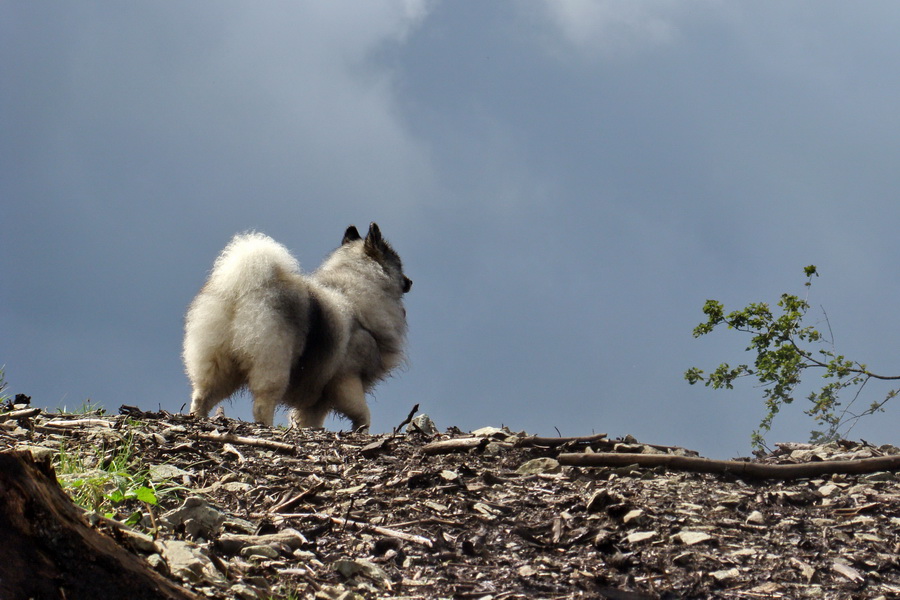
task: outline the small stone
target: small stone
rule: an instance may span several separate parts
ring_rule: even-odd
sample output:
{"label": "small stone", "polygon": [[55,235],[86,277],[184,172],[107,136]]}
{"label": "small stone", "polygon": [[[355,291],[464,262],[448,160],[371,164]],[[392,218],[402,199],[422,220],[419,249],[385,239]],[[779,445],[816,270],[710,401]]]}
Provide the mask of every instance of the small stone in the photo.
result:
{"label": "small stone", "polygon": [[164,559],[158,554],[152,554],[148,556],[147,555],[146,560],[150,567],[156,571],[162,573],[167,573],[167,565]]}
{"label": "small stone", "polygon": [[189,472],[173,465],[166,464],[150,465],[148,472],[150,479],[157,482],[167,480],[178,480],[180,481],[187,477],[189,481],[192,476]]}
{"label": "small stone", "polygon": [[162,523],[172,529],[182,526],[188,535],[209,539],[220,530],[226,518],[224,514],[207,503],[204,499],[197,496],[191,496],[185,500],[182,506],[165,514],[161,518]]}
{"label": "small stone", "polygon": [[646,531],[642,532],[636,532],[629,535],[625,538],[628,543],[633,544],[643,542],[655,537],[658,534],[654,531]]}
{"label": "small stone", "polygon": [[413,418],[406,428],[406,433],[421,433],[430,436],[435,436],[438,432],[437,427],[431,418],[425,414],[420,414]]}
{"label": "small stone", "polygon": [[538,571],[529,565],[524,565],[517,570],[519,576],[524,577],[528,577],[536,575]]}
{"label": "small stone", "polygon": [[560,463],[555,459],[547,457],[531,459],[520,466],[516,471],[516,473],[522,475],[527,474],[558,473],[560,470]]}
{"label": "small stone", "polygon": [[644,514],[642,510],[638,509],[634,509],[625,514],[623,518],[623,523],[627,525],[628,524],[636,524],[640,522]]}
{"label": "small stone", "polygon": [[693,545],[711,540],[713,537],[703,532],[689,531],[683,531],[674,536],[675,539],[681,543],[687,546]]}
{"label": "small stone", "polygon": [[222,484],[221,488],[228,492],[235,493],[245,493],[250,491],[253,487],[251,484],[242,482],[232,481]]}
{"label": "small stone", "polygon": [[486,437],[497,438],[502,440],[511,434],[506,429],[489,426],[477,429],[471,432],[473,436],[482,437]]}
{"label": "small stone", "polygon": [[597,512],[608,506],[611,502],[611,498],[609,492],[604,488],[593,493],[587,502],[586,507],[589,512]]}
{"label": "small stone", "polygon": [[56,450],[42,446],[28,445],[21,445],[16,447],[16,450],[25,451],[29,451],[36,462],[39,461],[52,458],[59,452]]}
{"label": "small stone", "polygon": [[885,471],[886,472],[878,472],[867,475],[861,477],[861,480],[868,482],[885,482],[894,481],[897,479],[893,473]]}
{"label": "small stone", "polygon": [[157,543],[168,566],[169,572],[173,575],[183,580],[194,583],[206,581],[221,583],[225,581],[223,576],[219,573],[210,559],[196,546],[188,542],[176,540],[170,541],[158,541]]}
{"label": "small stone", "polygon": [[258,545],[272,546],[283,545],[294,552],[309,542],[298,530],[288,528],[274,534],[262,535],[223,534],[216,541],[216,546],[227,554],[238,554],[243,547]]}
{"label": "small stone", "polygon": [[349,580],[359,575],[364,576],[372,580],[377,584],[385,586],[390,584],[390,576],[380,567],[369,561],[363,560],[338,560],[333,563],[332,568]]}
{"label": "small stone", "polygon": [[802,575],[807,583],[811,582],[815,574],[815,569],[809,564],[794,557],[792,557],[791,562],[794,566],[800,570]]}
{"label": "small stone", "polygon": [[339,584],[334,586],[325,586],[319,589],[314,596],[315,600],[364,600],[364,597],[352,591],[346,589],[344,585]]}
{"label": "small stone", "polygon": [[759,511],[754,510],[748,516],[746,520],[747,523],[760,526],[765,524],[765,518],[763,514]]}
{"label": "small stone", "polygon": [[252,546],[247,546],[241,549],[240,555],[245,558],[258,557],[260,558],[275,559],[279,557],[279,552],[275,547],[264,545],[250,545]]}
{"label": "small stone", "polygon": [[259,597],[258,593],[251,587],[245,584],[236,584],[231,586],[229,590],[232,597],[241,600],[257,600]]}
{"label": "small stone", "polygon": [[490,442],[484,447],[483,454],[490,456],[497,456],[501,454],[508,446],[500,443],[494,442]]}
{"label": "small stone", "polygon": [[720,582],[736,579],[741,575],[740,571],[736,568],[731,568],[731,569],[716,571],[711,573],[711,576]]}
{"label": "small stone", "polygon": [[833,484],[827,484],[818,488],[818,492],[824,497],[829,497],[836,491],[840,489],[839,487]]}

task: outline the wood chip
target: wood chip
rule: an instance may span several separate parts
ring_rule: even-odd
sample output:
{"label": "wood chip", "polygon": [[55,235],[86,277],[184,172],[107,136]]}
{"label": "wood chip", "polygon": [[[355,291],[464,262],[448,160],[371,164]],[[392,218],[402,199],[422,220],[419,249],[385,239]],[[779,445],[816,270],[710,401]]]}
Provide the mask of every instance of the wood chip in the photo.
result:
{"label": "wood chip", "polygon": [[865,579],[861,573],[847,564],[841,561],[834,561],[831,568],[837,573],[855,583],[861,583]]}

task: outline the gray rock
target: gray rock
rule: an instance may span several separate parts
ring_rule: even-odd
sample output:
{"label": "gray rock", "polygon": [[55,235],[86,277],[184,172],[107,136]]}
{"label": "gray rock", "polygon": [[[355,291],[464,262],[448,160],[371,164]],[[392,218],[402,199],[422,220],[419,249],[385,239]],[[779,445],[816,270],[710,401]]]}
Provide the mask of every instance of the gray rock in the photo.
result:
{"label": "gray rock", "polygon": [[390,579],[387,573],[378,566],[371,562],[364,560],[338,560],[333,563],[332,568],[348,579],[353,579],[360,575],[368,578],[380,585],[388,584]]}
{"label": "gray rock", "polygon": [[555,459],[547,457],[543,457],[530,460],[520,466],[515,473],[522,474],[558,473],[560,470],[560,463]]}
{"label": "gray rock", "polygon": [[260,597],[254,588],[242,583],[233,585],[228,589],[232,597],[241,600],[258,600]]}
{"label": "gray rock", "polygon": [[406,428],[406,433],[422,433],[426,435],[432,436],[438,433],[437,427],[431,418],[425,414],[420,414],[413,418]]}
{"label": "gray rock", "polygon": [[205,539],[211,539],[218,533],[226,519],[224,514],[210,505],[203,499],[195,495],[186,499],[181,507],[165,514],[161,518],[161,522],[171,530],[183,526],[186,533],[193,537],[201,537]]}
{"label": "gray rock", "polygon": [[270,559],[275,559],[279,557],[280,553],[278,549],[268,545],[248,545],[241,549],[240,554],[243,558],[260,557]]}
{"label": "gray rock", "polygon": [[28,445],[18,445],[15,450],[25,451],[29,451],[35,461],[39,461],[52,458],[58,453],[58,449],[54,450],[54,449],[42,446]]}
{"label": "gray rock", "polygon": [[195,545],[184,541],[173,540],[156,542],[162,552],[162,556],[167,563],[169,572],[173,575],[185,581],[196,583],[206,582],[216,584],[223,584],[225,580],[215,567],[211,560]]}
{"label": "gray rock", "polygon": [[217,539],[216,544],[223,552],[230,554],[238,554],[244,548],[248,546],[267,546],[276,547],[283,545],[293,551],[297,550],[309,542],[299,531],[288,528],[275,534],[261,535],[224,534]]}
{"label": "gray rock", "polygon": [[184,480],[186,477],[189,482],[192,473],[172,465],[166,464],[161,464],[157,465],[151,465],[149,469],[149,478],[154,481],[173,480],[177,479],[180,481]]}

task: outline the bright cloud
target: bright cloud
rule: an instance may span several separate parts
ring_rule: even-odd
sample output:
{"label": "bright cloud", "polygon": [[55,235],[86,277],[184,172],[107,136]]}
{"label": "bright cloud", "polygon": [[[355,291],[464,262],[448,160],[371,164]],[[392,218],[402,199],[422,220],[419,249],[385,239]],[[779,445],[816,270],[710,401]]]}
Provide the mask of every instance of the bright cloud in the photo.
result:
{"label": "bright cloud", "polygon": [[613,57],[638,51],[644,48],[662,46],[677,40],[681,34],[679,23],[687,16],[706,6],[707,2],[689,2],[674,0],[650,0],[639,2],[625,2],[613,0],[545,0],[544,8],[567,44],[590,56]]}

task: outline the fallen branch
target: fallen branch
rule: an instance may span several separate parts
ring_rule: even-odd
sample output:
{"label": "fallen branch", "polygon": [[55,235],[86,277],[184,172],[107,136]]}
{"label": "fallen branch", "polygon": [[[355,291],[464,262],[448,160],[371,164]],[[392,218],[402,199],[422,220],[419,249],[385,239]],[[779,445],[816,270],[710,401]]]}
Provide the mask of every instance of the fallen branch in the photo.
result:
{"label": "fallen branch", "polygon": [[422,447],[423,453],[430,455],[454,452],[459,451],[465,451],[473,449],[480,449],[486,446],[490,440],[485,437],[469,437],[465,438],[456,438],[432,442]]}
{"label": "fallen branch", "polygon": [[199,433],[198,436],[201,439],[225,443],[229,443],[247,445],[285,452],[294,453],[296,448],[294,445],[265,439],[239,436],[229,433],[221,433],[214,431],[206,433]]}
{"label": "fallen branch", "polygon": [[85,427],[90,427],[113,428],[113,424],[109,421],[104,419],[94,419],[89,418],[85,419],[58,419],[45,422],[43,426],[51,428],[68,429],[73,429]]}
{"label": "fallen branch", "polygon": [[900,470],[900,455],[861,459],[811,462],[792,464],[767,464],[751,462],[715,460],[711,459],[673,455],[601,453],[587,454],[567,453],[558,455],[558,462],[563,465],[592,467],[637,465],[643,467],[663,467],[694,472],[728,474],[747,478],[787,480],[819,476],[826,474],[858,474]]}
{"label": "fallen branch", "polygon": [[574,437],[549,437],[529,436],[521,439],[515,444],[518,446],[538,446],[555,447],[570,444],[587,444],[602,443],[611,445],[616,442],[608,440],[606,432],[590,436]]}
{"label": "fallen branch", "polygon": [[433,547],[433,543],[430,539],[420,536],[362,522],[334,516],[322,513],[289,513],[287,514],[278,514],[277,516],[284,519],[297,518],[313,518],[321,520],[329,520],[336,524],[346,528],[349,527],[363,531],[367,531],[413,543],[419,544],[429,548]]}
{"label": "fallen branch", "polygon": [[39,408],[28,408],[24,409],[15,410],[0,414],[0,422],[16,419],[29,418],[41,414],[42,410]]}

